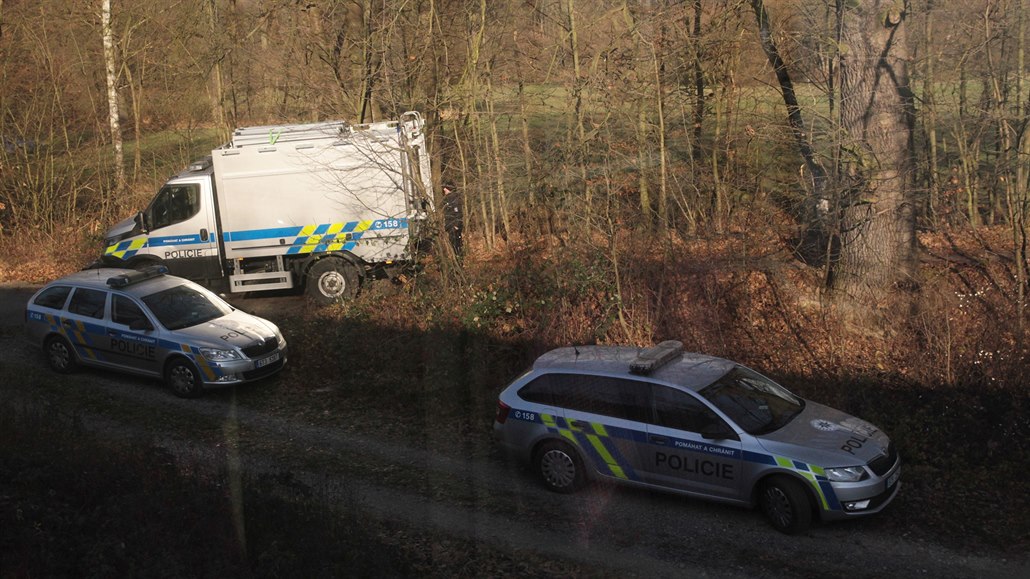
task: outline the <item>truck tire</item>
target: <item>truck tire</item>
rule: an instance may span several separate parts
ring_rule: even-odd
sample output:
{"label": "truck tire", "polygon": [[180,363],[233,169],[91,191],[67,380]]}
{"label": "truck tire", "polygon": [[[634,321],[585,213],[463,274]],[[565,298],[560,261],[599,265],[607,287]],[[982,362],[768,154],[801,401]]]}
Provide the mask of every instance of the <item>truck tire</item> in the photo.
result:
{"label": "truck tire", "polygon": [[357,295],[359,283],[359,277],[357,269],[353,264],[343,259],[334,257],[328,257],[315,262],[307,272],[306,285],[306,293],[311,300],[320,305],[326,305],[352,299]]}

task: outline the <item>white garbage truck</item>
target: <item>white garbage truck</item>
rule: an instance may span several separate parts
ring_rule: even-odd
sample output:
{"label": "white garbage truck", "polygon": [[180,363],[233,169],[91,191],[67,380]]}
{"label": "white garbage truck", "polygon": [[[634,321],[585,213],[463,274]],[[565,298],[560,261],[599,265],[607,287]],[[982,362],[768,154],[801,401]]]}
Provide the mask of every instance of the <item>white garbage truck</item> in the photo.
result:
{"label": "white garbage truck", "polygon": [[114,226],[106,235],[101,263],[106,266],[135,268],[163,264],[174,274],[191,279],[218,291],[254,292],[302,287],[313,300],[324,303],[353,297],[364,277],[386,275],[409,262],[431,205],[429,159],[425,149],[424,120],[418,112],[407,112],[394,121],[355,125],[339,122],[239,128],[230,141],[164,184],[146,209]]}

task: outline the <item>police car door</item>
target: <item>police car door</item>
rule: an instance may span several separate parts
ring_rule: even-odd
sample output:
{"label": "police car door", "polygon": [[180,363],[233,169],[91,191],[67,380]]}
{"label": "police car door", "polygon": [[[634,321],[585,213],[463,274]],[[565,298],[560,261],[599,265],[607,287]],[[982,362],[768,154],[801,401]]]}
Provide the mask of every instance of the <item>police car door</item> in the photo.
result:
{"label": "police car door", "polygon": [[742,475],[741,444],[738,437],[729,426],[700,400],[687,392],[656,384],[652,386],[654,415],[647,427],[647,442],[645,454],[646,480],[657,485],[679,489],[716,497],[738,499],[742,488]]}
{"label": "police car door", "polygon": [[66,315],[62,315],[61,332],[68,339],[79,358],[88,363],[108,365],[111,363],[106,347],[104,319],[108,292],[102,290],[77,287],[73,292],[67,307]]}
{"label": "police car door", "polygon": [[107,337],[112,361],[125,369],[157,376],[161,375],[160,358],[158,348],[157,331],[153,323],[138,304],[126,295],[112,294],[110,321],[107,327]]}
{"label": "police car door", "polygon": [[144,213],[144,223],[149,234],[147,251],[162,261],[173,274],[195,280],[214,279],[221,277],[221,269],[210,179],[206,177],[196,182],[169,183],[162,188]]}
{"label": "police car door", "polygon": [[563,374],[560,387],[556,389],[556,403],[562,406],[569,436],[575,439],[585,460],[601,475],[625,481],[640,481],[639,472],[642,466],[638,445],[646,434],[645,419],[648,413],[648,399],[647,384],[613,377],[578,374]]}

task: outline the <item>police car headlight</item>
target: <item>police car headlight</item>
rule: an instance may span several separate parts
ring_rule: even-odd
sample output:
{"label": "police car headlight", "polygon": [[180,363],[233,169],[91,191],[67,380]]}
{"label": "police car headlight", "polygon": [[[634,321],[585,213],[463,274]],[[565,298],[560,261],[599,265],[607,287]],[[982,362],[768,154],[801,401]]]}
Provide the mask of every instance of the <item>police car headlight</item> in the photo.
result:
{"label": "police car headlight", "polygon": [[226,350],[210,348],[200,348],[201,355],[208,360],[214,362],[222,362],[242,359],[239,353],[235,350]]}
{"label": "police car headlight", "polygon": [[850,467],[826,468],[825,473],[829,481],[838,482],[857,482],[866,479],[869,475],[863,466],[852,466]]}

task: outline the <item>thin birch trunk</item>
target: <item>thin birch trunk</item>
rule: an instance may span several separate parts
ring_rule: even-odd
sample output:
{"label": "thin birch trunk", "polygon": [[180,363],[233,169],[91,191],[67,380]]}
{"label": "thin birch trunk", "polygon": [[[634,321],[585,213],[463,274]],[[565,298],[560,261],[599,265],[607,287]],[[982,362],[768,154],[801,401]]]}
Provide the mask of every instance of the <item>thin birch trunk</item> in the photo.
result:
{"label": "thin birch trunk", "polygon": [[927,206],[929,219],[936,223],[936,209],[940,191],[937,142],[937,115],[935,99],[935,62],[933,32],[933,3],[929,2],[926,10],[924,35],[926,51],[926,62],[923,86],[923,92],[927,146],[928,196]]}
{"label": "thin birch trunk", "polygon": [[102,0],[101,20],[106,77],[109,125],[115,156],[115,191],[120,194],[125,189],[126,181],[124,162],[124,155],[119,116],[120,115],[117,91],[116,62],[115,46],[111,21],[111,0]]}

